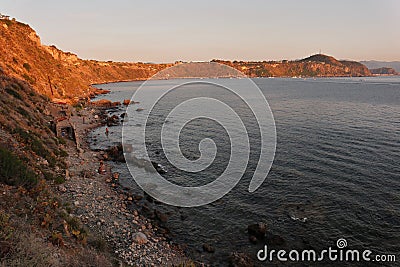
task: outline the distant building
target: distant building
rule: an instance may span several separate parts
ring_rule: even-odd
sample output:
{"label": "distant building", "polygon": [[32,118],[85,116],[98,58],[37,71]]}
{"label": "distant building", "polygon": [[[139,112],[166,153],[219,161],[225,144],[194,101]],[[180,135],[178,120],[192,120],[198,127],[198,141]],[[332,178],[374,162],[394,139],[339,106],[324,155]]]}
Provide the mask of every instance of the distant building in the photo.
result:
{"label": "distant building", "polygon": [[4,19],[9,20],[10,18],[10,16],[6,15],[4,15],[0,13],[0,19]]}

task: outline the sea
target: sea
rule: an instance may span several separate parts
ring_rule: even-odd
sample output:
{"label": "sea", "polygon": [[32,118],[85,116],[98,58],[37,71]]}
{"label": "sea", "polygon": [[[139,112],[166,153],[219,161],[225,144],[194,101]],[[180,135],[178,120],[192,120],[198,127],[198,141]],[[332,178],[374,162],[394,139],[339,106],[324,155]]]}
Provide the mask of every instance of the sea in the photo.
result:
{"label": "sea", "polygon": [[[347,249],[372,250],[372,255],[385,254],[396,254],[398,267],[400,259],[400,77],[323,78],[252,78],[267,100],[275,122],[276,132],[276,150],[272,166],[265,180],[257,190],[250,194],[248,187],[258,160],[257,154],[249,156],[249,166],[238,184],[223,197],[209,204],[198,207],[177,207],[157,202],[149,203],[152,207],[168,215],[166,226],[170,230],[171,242],[180,244],[187,254],[195,260],[214,266],[229,266],[229,256],[234,252],[242,253],[253,259],[257,265],[264,266],[268,263],[258,261],[257,252],[267,244],[269,249],[301,250],[312,249],[319,251],[332,247],[337,248],[338,239],[345,239]],[[222,172],[230,158],[229,138],[220,124],[200,119],[190,123],[184,130],[179,144],[183,154],[192,161],[199,157],[199,142],[205,138],[213,139],[218,150],[215,161],[207,172],[190,175],[178,171],[158,149],[159,136],[150,132],[146,142],[153,159],[166,171],[165,178],[174,183],[189,186],[195,186],[207,184]],[[121,102],[125,99],[130,99],[143,82],[136,81],[96,85],[100,88],[110,90],[110,94],[98,96],[95,100],[104,99]],[[105,137],[105,126],[96,129],[88,135],[93,149],[103,149],[121,143],[123,125],[109,127],[109,137]],[[281,238],[285,242],[271,243],[267,240],[260,240],[256,243],[250,242],[247,226],[261,222],[266,224],[268,233]],[[130,172],[125,163],[111,163],[114,171],[121,172],[120,184],[138,194],[144,194]],[[250,146],[258,147],[256,124],[248,125]],[[140,99],[136,111],[141,116],[149,112],[146,103],[152,99]],[[169,84],[183,81],[160,80],[151,82],[156,91]],[[120,116],[127,111],[125,105],[108,111],[109,115]],[[374,263],[341,262],[341,266],[367,266]],[[214,254],[203,251],[204,243],[215,248]],[[189,95],[205,89],[191,85]],[[171,98],[170,103],[180,99],[186,92],[182,92]],[[380,263],[375,266],[396,266],[396,263]],[[224,79],[208,79],[207,81],[218,84]],[[135,142],[135,134],[123,137]],[[229,79],[229,83],[240,82],[240,79]],[[271,266],[284,264],[275,260]],[[164,111],[170,111],[170,105],[166,104]],[[209,95],[213,95],[213,88],[208,88]],[[163,113],[163,104],[157,108]],[[167,122],[174,124],[173,117]],[[326,262],[327,266],[338,264]],[[225,93],[218,90],[216,95]],[[229,102],[230,96],[224,98]]]}

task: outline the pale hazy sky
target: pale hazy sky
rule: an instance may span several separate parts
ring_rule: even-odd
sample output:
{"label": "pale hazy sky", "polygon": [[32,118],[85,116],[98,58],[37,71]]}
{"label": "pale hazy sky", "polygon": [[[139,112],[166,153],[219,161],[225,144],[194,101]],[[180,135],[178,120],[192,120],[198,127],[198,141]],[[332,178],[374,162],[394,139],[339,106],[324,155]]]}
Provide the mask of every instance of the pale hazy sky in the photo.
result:
{"label": "pale hazy sky", "polygon": [[44,44],[54,44],[63,50],[75,53],[82,58],[121,61],[170,62],[177,60],[192,61],[213,59],[248,60],[297,59],[305,57],[320,51],[340,59],[369,60],[400,60],[400,0],[344,0],[324,1],[320,0],[238,1],[201,0],[197,1],[183,0],[154,1],[112,0],[71,0],[67,1],[43,0],[1,0],[0,13],[7,14],[31,25],[40,35]]}

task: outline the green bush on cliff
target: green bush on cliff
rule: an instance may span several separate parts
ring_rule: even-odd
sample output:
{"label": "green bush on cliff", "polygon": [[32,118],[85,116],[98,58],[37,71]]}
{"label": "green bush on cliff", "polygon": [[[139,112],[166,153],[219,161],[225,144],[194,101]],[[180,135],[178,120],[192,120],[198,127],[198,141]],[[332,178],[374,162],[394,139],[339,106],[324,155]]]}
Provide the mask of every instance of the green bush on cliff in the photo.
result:
{"label": "green bush on cliff", "polygon": [[6,87],[5,90],[7,93],[20,100],[22,100],[22,98],[20,94],[16,91],[9,87]]}
{"label": "green bush on cliff", "polygon": [[28,72],[31,70],[31,67],[29,63],[24,63],[23,66]]}
{"label": "green bush on cliff", "polygon": [[26,165],[16,156],[8,150],[4,148],[0,147],[0,182],[10,185],[19,186],[23,186],[29,188],[37,184],[38,178],[35,173],[28,169]]}
{"label": "green bush on cliff", "polygon": [[56,166],[57,160],[45,146],[42,141],[38,138],[32,133],[28,131],[26,131],[18,127],[12,131],[12,132],[19,135],[22,140],[25,144],[29,144],[31,150],[37,154],[39,156],[47,160],[49,164],[50,168]]}

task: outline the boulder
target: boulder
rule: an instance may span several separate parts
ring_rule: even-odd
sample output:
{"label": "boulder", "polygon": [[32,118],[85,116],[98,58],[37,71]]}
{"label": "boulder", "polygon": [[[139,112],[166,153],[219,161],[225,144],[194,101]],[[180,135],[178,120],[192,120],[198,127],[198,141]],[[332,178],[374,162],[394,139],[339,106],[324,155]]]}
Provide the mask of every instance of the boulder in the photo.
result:
{"label": "boulder", "polygon": [[108,159],[112,160],[113,161],[120,162],[124,163],[125,161],[125,157],[124,157],[122,144],[118,144],[118,145],[112,147],[106,150],[107,156],[108,154]]}
{"label": "boulder", "polygon": [[258,239],[262,239],[264,238],[267,231],[267,227],[265,223],[259,222],[261,223],[253,224],[249,225],[248,227],[248,231],[249,235],[256,237]]}
{"label": "boulder", "polygon": [[107,107],[111,106],[112,102],[112,101],[106,99],[102,99],[100,100],[91,102],[91,105],[101,107]]}
{"label": "boulder", "polygon": [[251,257],[243,253],[235,252],[234,252],[230,255],[229,260],[229,266],[236,267],[251,267],[255,266],[254,262]]}
{"label": "boulder", "polygon": [[116,172],[114,172],[113,175],[113,179],[118,180],[120,175],[120,173]]}
{"label": "boulder", "polygon": [[249,241],[252,243],[256,244],[258,240],[257,237],[253,236],[254,235],[249,235]]}
{"label": "boulder", "polygon": [[166,223],[168,220],[168,216],[161,212],[157,210],[155,210],[155,215],[158,220],[163,223]]}
{"label": "boulder", "polygon": [[279,235],[273,234],[268,232],[266,238],[267,244],[274,246],[280,246],[285,244],[285,242],[284,238]]}
{"label": "boulder", "polygon": [[106,122],[107,126],[114,126],[119,125],[120,121],[120,118],[116,115],[112,115],[114,116],[107,117]]}
{"label": "boulder", "polygon": [[59,185],[58,188],[59,191],[63,193],[67,191],[66,187],[63,185]]}
{"label": "boulder", "polygon": [[140,245],[145,244],[149,241],[148,240],[147,236],[143,233],[142,232],[138,232],[132,235],[132,240],[136,243]]}
{"label": "boulder", "polygon": [[151,162],[155,170],[160,174],[165,174],[167,172],[162,165],[156,162],[153,161]]}
{"label": "boulder", "polygon": [[101,99],[101,100],[91,102],[89,103],[93,106],[100,107],[116,107],[122,104],[119,102],[113,102],[109,100],[105,99]]}
{"label": "boulder", "polygon": [[203,244],[203,251],[210,253],[214,253],[215,252],[215,248],[209,244]]}

